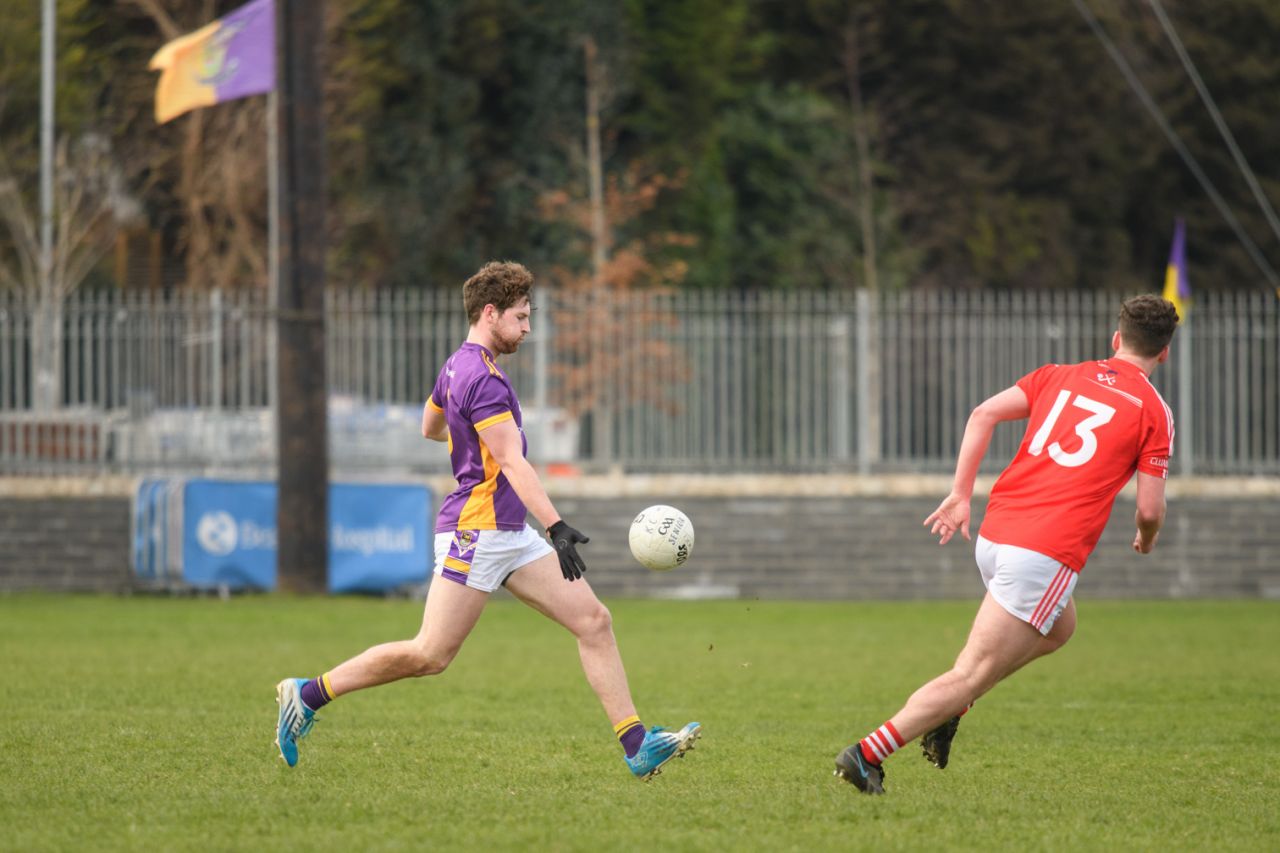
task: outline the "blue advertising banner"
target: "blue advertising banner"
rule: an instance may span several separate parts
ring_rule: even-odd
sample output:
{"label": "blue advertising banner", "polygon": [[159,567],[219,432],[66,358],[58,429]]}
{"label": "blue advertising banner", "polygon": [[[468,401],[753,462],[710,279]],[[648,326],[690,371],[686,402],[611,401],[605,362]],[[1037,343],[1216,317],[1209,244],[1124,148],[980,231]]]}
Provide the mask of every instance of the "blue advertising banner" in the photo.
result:
{"label": "blue advertising banner", "polygon": [[134,572],[141,579],[154,580],[160,577],[164,570],[163,560],[164,536],[166,531],[164,513],[165,480],[144,479],[139,484],[134,503],[132,552]]}
{"label": "blue advertising banner", "polygon": [[[330,592],[381,592],[428,580],[431,562],[430,491],[420,485],[331,484],[329,497],[328,588]],[[182,580],[192,586],[269,589],[276,587],[277,529],[277,488],[275,483],[192,479],[182,485]],[[150,561],[141,556],[135,569],[143,576]],[[140,549],[145,556],[146,536],[138,532]]]}
{"label": "blue advertising banner", "polygon": [[413,485],[379,485],[333,484],[330,489],[329,591],[334,592],[375,592],[426,581],[431,566],[430,508],[429,493],[425,487]]}
{"label": "blue advertising banner", "polygon": [[195,586],[242,588],[274,589],[276,584],[276,520],[277,492],[275,483],[192,479],[185,483],[183,499],[183,528],[182,579]]}

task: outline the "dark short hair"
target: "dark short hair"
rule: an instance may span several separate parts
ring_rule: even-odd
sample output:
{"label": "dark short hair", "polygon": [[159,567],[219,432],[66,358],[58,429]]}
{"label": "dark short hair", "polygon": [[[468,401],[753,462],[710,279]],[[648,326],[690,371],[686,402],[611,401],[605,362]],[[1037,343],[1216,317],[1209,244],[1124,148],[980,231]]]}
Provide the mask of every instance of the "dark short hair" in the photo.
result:
{"label": "dark short hair", "polygon": [[469,323],[473,325],[479,320],[485,305],[492,304],[501,312],[512,307],[530,294],[534,279],[532,273],[520,263],[491,261],[463,283],[463,301]]}
{"label": "dark short hair", "polygon": [[1158,295],[1144,294],[1127,299],[1121,305],[1118,316],[1118,327],[1124,346],[1143,357],[1155,357],[1169,344],[1180,319],[1174,304]]}

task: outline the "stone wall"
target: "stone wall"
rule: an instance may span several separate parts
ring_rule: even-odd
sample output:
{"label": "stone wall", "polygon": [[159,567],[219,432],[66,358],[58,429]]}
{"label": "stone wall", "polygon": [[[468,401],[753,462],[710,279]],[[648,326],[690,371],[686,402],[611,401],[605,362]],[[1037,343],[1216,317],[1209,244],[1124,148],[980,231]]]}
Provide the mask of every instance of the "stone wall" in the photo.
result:
{"label": "stone wall", "polygon": [[[982,591],[969,544],[958,540],[940,548],[921,523],[947,489],[946,479],[673,478],[616,478],[552,481],[550,490],[563,516],[593,539],[583,550],[592,583],[603,596],[632,596],[857,599],[975,598]],[[1077,595],[1095,598],[1280,597],[1280,485],[1272,481],[1170,483],[1169,519],[1154,553],[1144,557],[1131,551],[1134,506],[1131,492],[1122,493],[1101,542],[1083,575]],[[130,529],[132,481],[76,487],[61,481],[0,481],[0,592],[28,589],[114,591],[130,588]],[[652,503],[670,503],[688,512],[698,537],[690,563],[671,573],[649,572],[631,559],[626,546],[627,529],[636,511]],[[984,501],[974,500],[975,532]],[[432,483],[439,493],[450,482]]]}
{"label": "stone wall", "polygon": [[34,589],[64,591],[122,591],[130,588],[130,532],[131,504],[129,498],[120,496],[87,496],[83,497],[52,497],[0,498],[0,591],[16,591]]}
{"label": "stone wall", "polygon": [[[689,498],[678,503],[696,523],[697,539],[692,559],[672,573],[652,573],[638,567],[626,552],[625,539],[631,514],[643,507],[643,500],[559,501],[560,510],[593,539],[586,549],[592,583],[603,591],[624,595],[723,596],[769,598],[856,599],[972,598],[982,593],[971,544],[958,539],[941,548],[921,523],[939,502],[933,498],[906,497],[746,498]],[[1193,498],[1177,501],[1152,555],[1132,552],[1134,502],[1121,498],[1078,587],[1078,595],[1095,598],[1280,597],[1280,531],[1276,522],[1276,504],[1246,499]],[[974,501],[975,535],[985,502]]]}

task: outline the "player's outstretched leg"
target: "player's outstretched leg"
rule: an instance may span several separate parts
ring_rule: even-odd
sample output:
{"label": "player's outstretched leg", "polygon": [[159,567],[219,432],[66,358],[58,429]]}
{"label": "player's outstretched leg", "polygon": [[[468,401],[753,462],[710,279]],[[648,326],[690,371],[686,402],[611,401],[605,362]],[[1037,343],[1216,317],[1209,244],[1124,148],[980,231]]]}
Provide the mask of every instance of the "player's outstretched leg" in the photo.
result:
{"label": "player's outstretched leg", "polygon": [[835,761],[835,775],[854,785],[862,793],[876,795],[884,793],[883,782],[885,775],[882,765],[868,760],[862,751],[860,743],[855,743],[842,751]]}
{"label": "player's outstretched leg", "polygon": [[921,743],[923,755],[932,764],[939,769],[945,769],[948,763],[951,746],[960,722],[960,717],[958,714],[922,736]]}
{"label": "player's outstretched leg", "polygon": [[314,711],[302,701],[300,692],[307,679],[299,678],[286,678],[277,684],[276,690],[279,709],[276,744],[283,759],[289,767],[296,766],[298,759],[298,741],[309,733],[316,719]]}
{"label": "player's outstretched leg", "polygon": [[666,763],[692,749],[701,732],[701,723],[691,722],[675,733],[658,726],[645,731],[634,705],[612,627],[611,615],[595,594],[585,578],[566,584],[555,554],[549,553],[517,570],[508,577],[505,587],[517,598],[567,628],[576,637],[584,674],[600,701],[624,750],[626,765],[636,777],[646,781],[656,775]]}
{"label": "player's outstretched leg", "polygon": [[624,758],[633,775],[645,781],[659,774],[663,766],[674,758],[680,757],[693,748],[696,741],[701,735],[701,725],[697,722],[690,722],[677,732],[670,732],[659,726],[652,727],[646,734],[640,746],[633,756]]}

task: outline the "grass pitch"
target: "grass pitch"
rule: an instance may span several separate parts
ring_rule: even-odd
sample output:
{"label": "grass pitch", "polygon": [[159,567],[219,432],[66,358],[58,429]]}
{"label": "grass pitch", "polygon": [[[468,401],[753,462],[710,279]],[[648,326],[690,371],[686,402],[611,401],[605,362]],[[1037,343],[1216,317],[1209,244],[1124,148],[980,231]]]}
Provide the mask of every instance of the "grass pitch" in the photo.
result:
{"label": "grass pitch", "polygon": [[573,642],[561,629],[511,600],[494,601],[449,672],[341,698],[322,712],[294,770],[285,769],[274,748],[274,683],[285,675],[312,676],[374,643],[413,635],[420,620],[420,603],[359,599],[247,597],[234,600],[0,596],[0,850],[262,850],[537,849],[541,850],[1082,849],[1280,849],[1280,604],[1265,602],[1079,602],[1080,630],[1065,650],[1032,665],[985,697],[963,721],[947,771],[933,770],[912,743],[887,763],[887,797],[867,798],[830,775],[835,754],[887,718],[916,686],[946,668],[965,637],[976,603],[610,602],[635,697],[645,724],[704,723],[700,746],[648,785],[630,778],[604,716],[581,675]]}

